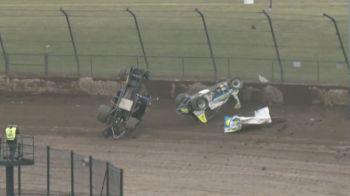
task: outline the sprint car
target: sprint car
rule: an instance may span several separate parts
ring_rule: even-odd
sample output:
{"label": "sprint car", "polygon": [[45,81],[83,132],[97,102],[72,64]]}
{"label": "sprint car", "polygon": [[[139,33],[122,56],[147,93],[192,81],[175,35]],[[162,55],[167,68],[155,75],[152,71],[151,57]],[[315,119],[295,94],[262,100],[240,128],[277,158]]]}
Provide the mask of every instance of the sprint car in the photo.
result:
{"label": "sprint car", "polygon": [[[102,104],[98,109],[97,119],[106,125],[106,127],[103,131],[103,135],[106,137],[111,137],[115,139],[118,139],[125,135],[131,128],[136,128],[143,119],[145,112],[147,108],[150,104],[152,100],[151,96],[146,96],[141,94],[142,82],[144,80],[148,80],[150,75],[149,72],[139,68],[131,67],[128,74],[125,84],[116,93],[111,100],[111,104],[109,105]],[[128,125],[133,124],[133,127]],[[133,123],[129,122],[133,121]]]}
{"label": "sprint car", "polygon": [[177,113],[192,116],[196,119],[203,123],[208,123],[206,122],[215,116],[215,115],[220,109],[229,99],[232,95],[235,100],[236,100],[235,109],[239,109],[241,106],[240,101],[238,97],[238,93],[243,86],[243,82],[238,78],[234,77],[229,79],[223,80],[208,88],[202,90],[192,95],[182,93],[178,95],[175,100]]}

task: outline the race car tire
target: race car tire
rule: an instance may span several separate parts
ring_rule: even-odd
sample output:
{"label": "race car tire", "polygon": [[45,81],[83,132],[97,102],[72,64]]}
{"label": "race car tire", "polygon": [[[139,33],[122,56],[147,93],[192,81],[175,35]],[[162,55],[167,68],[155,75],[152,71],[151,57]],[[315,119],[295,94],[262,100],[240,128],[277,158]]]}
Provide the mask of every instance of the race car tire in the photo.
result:
{"label": "race car tire", "polygon": [[229,81],[229,86],[230,84],[231,88],[240,89],[243,87],[243,82],[238,78],[236,77],[234,78]]}
{"label": "race car tire", "polygon": [[108,138],[112,136],[113,134],[112,135],[112,131],[111,127],[109,127],[105,128],[102,132],[102,135],[104,138]]}
{"label": "race car tire", "polygon": [[205,98],[201,97],[196,97],[198,98],[194,98],[191,102],[191,104],[195,111],[196,110],[206,110],[206,109],[208,106],[208,102]]}
{"label": "race car tire", "polygon": [[110,114],[111,108],[112,107],[104,104],[101,104],[98,109],[97,120],[103,123],[108,123],[109,120],[111,116]]}
{"label": "race car tire", "polygon": [[178,105],[179,105],[189,96],[185,93],[181,93],[177,95],[175,99],[175,104]]}

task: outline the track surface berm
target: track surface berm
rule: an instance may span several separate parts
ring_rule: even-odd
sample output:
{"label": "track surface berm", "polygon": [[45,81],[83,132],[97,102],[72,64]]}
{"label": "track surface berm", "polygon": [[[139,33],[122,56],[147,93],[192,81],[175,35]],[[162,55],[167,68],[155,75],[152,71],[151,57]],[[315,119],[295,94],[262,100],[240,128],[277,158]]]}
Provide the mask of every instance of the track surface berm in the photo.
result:
{"label": "track surface berm", "polygon": [[[225,109],[206,125],[199,124],[189,117],[179,116],[175,113],[175,105],[173,100],[162,100],[158,103],[152,105],[140,127],[131,134],[129,138],[116,141],[104,139],[100,134],[104,126],[96,121],[96,111],[99,104],[108,103],[109,98],[86,96],[27,95],[2,94],[0,101],[0,124],[3,129],[10,122],[18,123],[24,134],[36,135],[36,145],[50,145],[55,148],[68,149],[84,154],[91,154],[96,158],[108,160],[125,171],[125,195],[138,195],[142,196],[153,195],[167,196],[190,195],[251,195],[305,195],[309,196],[331,195],[348,196],[350,192],[350,122],[349,118],[350,108],[328,108],[312,105],[291,105],[270,107],[271,116],[284,117],[286,122],[263,127],[246,129],[234,134],[223,134],[223,114],[233,114],[233,105],[227,104]],[[250,115],[260,106],[243,104],[243,108],[238,114]]]}

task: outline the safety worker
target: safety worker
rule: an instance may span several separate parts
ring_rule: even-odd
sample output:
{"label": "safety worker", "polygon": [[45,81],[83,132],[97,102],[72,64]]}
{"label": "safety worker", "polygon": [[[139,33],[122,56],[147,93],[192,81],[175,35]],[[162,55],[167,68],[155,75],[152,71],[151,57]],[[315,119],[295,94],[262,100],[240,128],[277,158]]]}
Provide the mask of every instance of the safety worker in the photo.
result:
{"label": "safety worker", "polygon": [[17,135],[19,134],[19,130],[16,125],[9,125],[5,130],[5,137],[8,147],[9,147],[10,157],[11,160],[14,160],[15,155],[17,148]]}

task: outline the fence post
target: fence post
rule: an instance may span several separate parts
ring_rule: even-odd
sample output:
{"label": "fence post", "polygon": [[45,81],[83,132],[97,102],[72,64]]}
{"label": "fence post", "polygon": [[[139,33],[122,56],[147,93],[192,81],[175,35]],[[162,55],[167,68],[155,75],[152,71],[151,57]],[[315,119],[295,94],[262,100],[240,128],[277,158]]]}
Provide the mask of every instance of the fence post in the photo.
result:
{"label": "fence post", "polygon": [[280,76],[281,82],[284,82],[284,75],[283,66],[281,60],[278,46],[274,30],[272,23],[271,16],[270,18],[269,14],[264,10],[261,12],[267,17],[269,24],[272,36],[275,49],[277,57],[278,62],[280,67]]}
{"label": "fence post", "polygon": [[71,160],[71,196],[74,196],[74,153],[72,150],[70,154]]}
{"label": "fence post", "polygon": [[18,195],[21,196],[21,167],[22,166],[18,165]]}
{"label": "fence post", "polygon": [[14,196],[14,169],[13,165],[9,166],[6,166],[6,190],[7,196]]}
{"label": "fence post", "polygon": [[139,40],[143,54],[146,66],[146,70],[149,70],[149,65],[146,53],[144,46],[143,40],[141,34],[141,33],[138,22],[136,15],[128,8],[125,10],[130,13],[133,16],[134,20],[138,35]]}
{"label": "fence post", "polygon": [[137,56],[135,56],[136,60],[136,64],[138,68],[139,66],[139,57]]}
{"label": "fence post", "polygon": [[4,63],[5,69],[5,74],[8,75],[9,75],[10,70],[9,67],[10,69],[9,65],[10,67],[9,63],[9,59],[5,48],[1,34],[0,35],[0,43],[2,50],[4,61],[5,65]]}
{"label": "fence post", "polygon": [[92,167],[93,165],[93,161],[92,156],[89,156],[89,176],[90,192],[90,196],[93,196],[93,171]]}
{"label": "fence post", "polygon": [[229,65],[231,65],[230,61],[230,57],[227,58],[227,64],[228,68],[227,72],[228,70],[228,77],[231,77],[231,66]]}
{"label": "fence post", "polygon": [[123,169],[120,169],[120,196],[123,196],[123,179],[124,181],[123,176],[124,174]]}
{"label": "fence post", "polygon": [[61,7],[59,11],[61,11],[64,15],[66,19],[70,35],[71,40],[73,47],[75,58],[77,65],[77,73],[79,77],[80,75],[80,64],[77,50],[73,34],[70,22],[69,17],[66,11],[62,9]]}
{"label": "fence post", "polygon": [[350,70],[350,67],[348,59],[343,43],[341,35],[336,21],[333,17],[325,13],[322,15],[330,19],[334,24],[336,32],[341,48],[342,51],[344,56],[345,61],[347,65],[348,70]]}
{"label": "fence post", "polygon": [[48,53],[45,53],[44,56],[44,73],[47,77],[48,73]]}
{"label": "fence post", "polygon": [[183,56],[181,57],[182,69],[182,77],[185,77],[185,61]]}
{"label": "fence post", "polygon": [[210,54],[212,61],[214,69],[214,79],[216,82],[217,78],[217,67],[213,51],[211,42],[208,31],[207,26],[204,15],[203,14],[200,10],[196,8],[195,11],[196,12],[199,14],[202,20],[203,25],[204,27],[205,35],[206,33],[207,42],[209,49]]}
{"label": "fence post", "polygon": [[107,162],[106,165],[106,196],[109,196],[109,162]]}
{"label": "fence post", "polygon": [[47,196],[50,196],[50,146],[47,146],[46,151],[47,149]]}
{"label": "fence post", "polygon": [[93,55],[90,55],[90,59],[89,57],[90,61],[90,74],[92,78],[93,76]]}
{"label": "fence post", "polygon": [[273,66],[271,68],[272,78],[273,82],[275,80],[274,71],[274,62],[272,59],[271,64],[272,62],[271,66]]}
{"label": "fence post", "polygon": [[320,71],[319,62],[317,59],[317,81],[319,84],[320,80]]}

